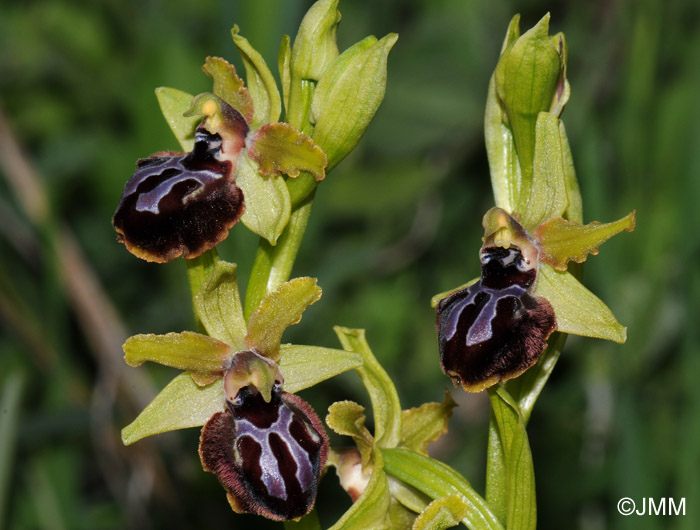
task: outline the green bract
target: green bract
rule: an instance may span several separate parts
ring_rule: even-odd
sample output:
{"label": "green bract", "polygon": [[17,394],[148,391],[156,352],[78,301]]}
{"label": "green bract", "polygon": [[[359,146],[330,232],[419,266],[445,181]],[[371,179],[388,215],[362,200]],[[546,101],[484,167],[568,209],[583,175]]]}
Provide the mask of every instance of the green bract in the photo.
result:
{"label": "green bract", "polygon": [[190,332],[174,333],[163,335],[135,335],[124,344],[126,363],[135,366],[151,361],[189,371],[177,376],[122,433],[124,444],[130,444],[144,437],[166,431],[203,425],[213,414],[224,407],[222,376],[237,352],[252,350],[274,361],[278,361],[285,380],[285,389],[290,392],[298,391],[362,364],[362,358],[353,352],[309,346],[279,345],[284,329],[300,320],[304,309],[319,299],[321,292],[313,278],[297,278],[286,283],[265,298],[246,326],[237,286],[235,264],[217,261],[194,299],[196,313],[208,335]]}

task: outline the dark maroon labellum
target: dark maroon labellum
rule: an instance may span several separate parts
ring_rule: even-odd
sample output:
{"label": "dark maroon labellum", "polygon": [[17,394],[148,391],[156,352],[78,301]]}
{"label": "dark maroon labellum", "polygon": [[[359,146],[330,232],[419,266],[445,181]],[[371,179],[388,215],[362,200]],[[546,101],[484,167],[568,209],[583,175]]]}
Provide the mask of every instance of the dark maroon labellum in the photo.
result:
{"label": "dark maroon labellum", "polygon": [[525,261],[520,250],[513,245],[508,249],[494,247],[483,249],[481,254],[482,276],[475,284],[454,293],[440,301],[437,312],[438,335],[441,363],[444,371],[468,391],[476,392],[519,375],[535,363],[546,347],[546,340],[556,327],[554,312],[548,300],[529,294],[536,278],[536,267]]}
{"label": "dark maroon labellum", "polygon": [[204,469],[215,474],[228,493],[229,501],[236,512],[253,513],[275,520],[289,520],[299,518],[310,511],[315,501],[320,475],[327,457],[328,441],[320,420],[308,403],[297,396],[282,391],[278,383],[273,389],[271,402],[266,403],[260,393],[251,387],[241,389],[233,403],[227,402],[227,410],[214,415],[204,427],[200,442],[200,455]]}
{"label": "dark maroon labellum", "polygon": [[124,242],[130,252],[148,261],[166,262],[182,255],[187,258],[195,258],[225,238],[230,228],[238,221],[244,210],[243,192],[236,184],[231,161],[221,156],[222,140],[220,134],[211,134],[203,126],[196,131],[194,148],[189,154],[157,154],[138,161],[136,171],[127,183],[113,219],[119,241]]}

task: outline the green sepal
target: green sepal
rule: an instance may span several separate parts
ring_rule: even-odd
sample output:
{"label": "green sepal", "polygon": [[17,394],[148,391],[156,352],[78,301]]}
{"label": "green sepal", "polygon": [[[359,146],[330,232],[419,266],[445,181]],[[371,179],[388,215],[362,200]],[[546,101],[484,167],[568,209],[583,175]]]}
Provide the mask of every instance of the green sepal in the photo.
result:
{"label": "green sepal", "polygon": [[209,335],[232,346],[234,352],[244,350],[246,347],[244,338],[247,331],[238,287],[236,271],[238,265],[223,261],[217,260],[193,299],[196,314]]}
{"label": "green sepal", "polygon": [[328,156],[328,170],[334,167],[356,146],[376,112],[385,94],[387,71],[387,60],[389,52],[399,37],[395,34],[389,34],[378,41],[373,37],[368,37],[347,49],[333,62],[320,79],[314,93],[311,105],[311,116],[315,126],[312,137],[317,144],[321,146]]}
{"label": "green sepal", "polygon": [[251,129],[256,129],[265,123],[278,122],[281,111],[281,102],[279,92],[274,78],[262,56],[250,44],[247,39],[239,35],[239,29],[236,24],[232,30],[232,37],[245,66],[248,90],[252,99],[255,111],[253,119],[250,123]]}
{"label": "green sepal", "polygon": [[441,530],[457,526],[466,515],[468,510],[468,505],[462,496],[456,494],[434,500],[424,509],[415,521],[412,530]]}
{"label": "green sepal", "polygon": [[[494,511],[505,514],[505,525],[508,530],[536,530],[536,508],[534,467],[524,420],[518,405],[502,384],[487,389],[491,402],[496,432],[503,461],[500,470],[505,475],[501,476],[487,475],[487,481],[496,481],[500,490],[500,501],[505,502],[505,506],[494,507]],[[487,491],[493,490],[493,484],[487,484]]]}
{"label": "green sepal", "polygon": [[201,387],[195,383],[189,373],[185,372],[175,377],[146,407],[133,422],[122,430],[122,440],[125,445],[129,445],[145,437],[173,430],[202,426],[217,412],[223,411],[224,405],[222,380],[218,379],[212,384]]}
{"label": "green sepal", "polygon": [[[491,77],[489,82],[484,124],[485,128],[485,141],[490,171],[491,181],[496,205],[508,211],[512,212],[519,195],[521,180],[521,171],[512,132],[507,123],[507,117],[499,100],[496,90],[495,72]],[[501,55],[520,36],[519,25],[520,15],[515,15],[510,22],[501,50]]]}
{"label": "green sepal", "polygon": [[582,264],[587,258],[589,254],[597,255],[599,246],[612,237],[624,231],[631,232],[635,227],[635,210],[626,216],[613,222],[603,224],[597,221],[584,225],[565,220],[561,217],[555,217],[547,221],[537,228],[534,235],[538,241],[541,251],[540,259],[558,270],[565,271],[570,260]]}
{"label": "green sepal", "polygon": [[181,333],[169,333],[164,335],[142,334],[130,337],[124,344],[125,360],[128,365],[134,367],[139,366],[147,361],[156,362],[163,365],[191,371],[198,383],[205,381],[209,383],[223,372],[227,359],[232,355],[231,346],[215,338],[192,332],[185,331]]}
{"label": "green sepal", "polygon": [[365,338],[365,331],[360,329],[352,329],[336,326],[334,330],[345,350],[356,352],[362,356],[364,364],[356,369],[370,397],[373,409],[375,430],[374,435],[378,447],[396,447],[400,441],[401,435],[401,407],[397,392],[393,382],[373,354]]}
{"label": "green sepal", "polygon": [[247,334],[245,338],[246,345],[276,362],[280,359],[280,343],[283,332],[288,327],[299,322],[306,308],[320,299],[322,292],[315,278],[305,277],[299,277],[291,280],[283,284],[276,290],[267,294],[258,307],[249,318]]}
{"label": "green sepal", "polygon": [[264,125],[252,135],[248,142],[248,154],[251,159],[258,163],[260,173],[265,176],[274,176],[283,173],[291,177],[297,177],[301,171],[308,171],[317,181],[324,179],[327,159],[323,151],[309,136],[305,135],[287,123],[278,122]]}
{"label": "green sepal", "polygon": [[304,79],[318,81],[324,72],[339,54],[336,39],[337,28],[341,18],[338,8],[338,0],[319,0],[312,5],[303,18],[293,44],[290,57],[291,75],[296,81]]}
{"label": "green sepal", "polygon": [[246,88],[243,80],[238,76],[234,65],[219,57],[207,57],[205,64],[202,68],[205,73],[214,81],[213,93],[225,101],[243,115],[248,124],[253,120],[254,114],[254,109],[252,97]]}
{"label": "green sepal", "polygon": [[626,340],[626,328],[618,322],[608,307],[597,297],[582,285],[571,273],[556,270],[546,263],[540,263],[537,282],[533,294],[546,298],[552,306],[555,313],[558,331],[565,333],[609,340],[623,344]]}
{"label": "green sepal", "polygon": [[536,129],[536,139],[534,149],[534,168],[532,178],[528,185],[523,186],[519,200],[515,207],[515,211],[522,213],[521,223],[527,230],[532,231],[547,219],[563,215],[569,204],[565,175],[564,147],[561,141],[559,119],[554,115],[547,112],[542,112],[537,116]]}
{"label": "green sepal", "polygon": [[484,499],[476,492],[465,478],[451,467],[441,462],[406,449],[383,449],[385,469],[388,474],[401,480],[427,495],[434,500],[451,495],[457,494],[464,498],[468,505],[468,509],[463,521],[471,530],[505,530],[503,526],[492,512]]}
{"label": "green sepal", "polygon": [[456,404],[446,389],[444,402],[425,403],[419,407],[402,411],[401,430],[401,446],[427,456],[427,445],[435,441],[448,431],[448,421]]}
{"label": "green sepal", "polygon": [[363,493],[329,530],[391,530],[388,515],[391,499],[387,478],[384,469],[384,460],[381,451],[375,448],[373,455],[373,470],[368,483]]}
{"label": "green sepal", "polygon": [[328,414],[325,419],[327,425],[336,433],[342,436],[347,436],[352,438],[356,445],[361,457],[362,466],[363,470],[367,469],[371,462],[373,452],[374,438],[365,425],[366,417],[365,412],[365,408],[355,402],[347,400],[333,403],[328,410]]}
{"label": "green sepal", "polygon": [[362,357],[356,353],[343,350],[302,345],[282,344],[280,348],[280,357],[279,366],[284,376],[284,389],[291,393],[295,393],[350,370],[362,366]]}
{"label": "green sepal", "polygon": [[284,34],[282,38],[278,55],[278,67],[282,89],[282,96],[285,112],[288,112],[289,104],[289,96],[291,81],[291,45],[289,35]]}
{"label": "green sepal", "polygon": [[476,283],[480,278],[474,278],[468,282],[450,290],[434,295],[431,299],[430,304],[432,308],[436,308],[441,300],[454,293],[458,291],[468,287]]}
{"label": "green sepal", "polygon": [[535,143],[535,131],[538,114],[551,108],[560,75],[562,71],[562,58],[559,54],[559,50],[552,42],[548,34],[550,14],[547,14],[532,28],[507,46],[500,58],[495,71],[495,89],[511,128],[519,160],[525,188],[532,177]]}
{"label": "green sepal", "polygon": [[188,152],[192,150],[194,146],[194,141],[195,129],[201,120],[201,116],[185,116],[184,114],[190,109],[194,97],[190,94],[173,88],[165,87],[160,87],[155,90],[155,92],[161,111],[174,135],[182,147],[183,151]]}
{"label": "green sepal", "polygon": [[242,153],[238,161],[236,184],[242,189],[245,200],[245,209],[240,221],[251,231],[267,240],[271,245],[275,245],[289,222],[291,211],[291,201],[288,189],[283,177],[276,175],[266,177],[260,174],[257,163],[249,158],[247,154]]}

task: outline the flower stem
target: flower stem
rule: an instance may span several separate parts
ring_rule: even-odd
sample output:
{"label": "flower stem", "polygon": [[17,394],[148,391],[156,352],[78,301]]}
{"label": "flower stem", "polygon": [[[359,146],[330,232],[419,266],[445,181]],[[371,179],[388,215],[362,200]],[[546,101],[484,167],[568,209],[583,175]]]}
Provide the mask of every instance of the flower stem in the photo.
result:
{"label": "flower stem", "polygon": [[245,297],[244,314],[247,320],[260,303],[267,293],[273,291],[289,279],[310,216],[315,189],[293,210],[287,227],[275,246],[270,245],[265,239],[261,239],[258,248],[254,261]]}

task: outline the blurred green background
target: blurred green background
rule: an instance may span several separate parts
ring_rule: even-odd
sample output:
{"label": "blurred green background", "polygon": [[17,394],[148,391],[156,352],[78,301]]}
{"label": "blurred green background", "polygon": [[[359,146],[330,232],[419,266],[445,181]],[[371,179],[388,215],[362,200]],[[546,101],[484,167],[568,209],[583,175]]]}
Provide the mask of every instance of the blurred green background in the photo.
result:
{"label": "blurred green background", "polygon": [[[638,230],[615,238],[585,264],[585,284],[605,301],[629,330],[624,346],[572,337],[528,425],[536,468],[540,529],[700,529],[700,236],[700,3],[689,0],[590,1],[498,0],[340,0],[343,17],[338,37],[341,50],[368,34],[400,33],[390,59],[386,100],[358,149],[322,183],[294,274],[318,276],[325,295],[284,338],[289,341],[337,347],[331,325],[367,328],[369,343],[397,384],[405,408],[441,398],[449,382],[439,369],[431,296],[477,276],[482,214],[492,205],[482,126],[486,89],[509,19],[519,11],[524,30],[551,10],[553,31],[567,34],[572,95],[564,116],[584,199],[585,220],[611,221],[637,208]],[[238,62],[229,32],[234,22],[273,66],[282,32],[293,36],[309,0],[92,0],[4,0],[0,6],[0,486],[0,529],[282,528],[254,518],[233,515],[214,476],[202,472],[197,454],[198,429],[179,431],[122,448],[118,432],[176,372],[156,365],[134,369],[123,366],[120,345],[128,334],[193,329],[183,261],[158,266],[137,260],[116,242],[110,219],[136,159],[177,145],[159,112],[153,89],[167,85],[198,94],[211,86],[199,68],[208,54]],[[458,402],[447,437],[430,449],[482,489],[489,400],[452,390]],[[686,498],[686,517],[622,517],[615,509],[619,498]],[[367,400],[357,378],[348,374],[302,394],[323,414],[333,399]],[[325,528],[350,504],[331,471],[322,484],[318,507]],[[219,249],[224,258],[238,262],[245,279],[257,242],[241,225]]]}

